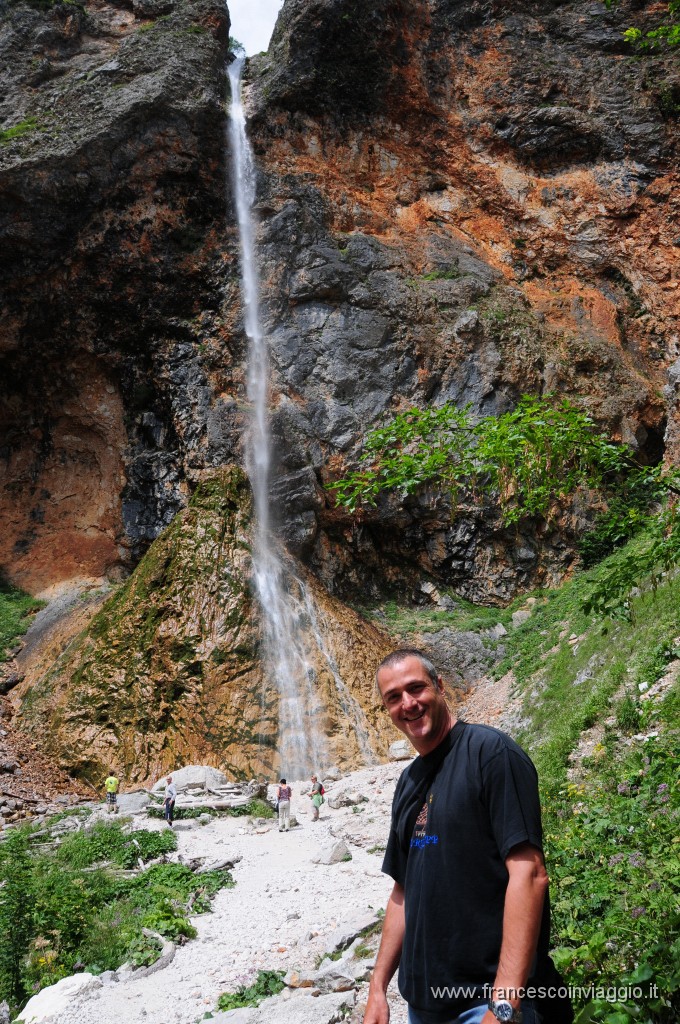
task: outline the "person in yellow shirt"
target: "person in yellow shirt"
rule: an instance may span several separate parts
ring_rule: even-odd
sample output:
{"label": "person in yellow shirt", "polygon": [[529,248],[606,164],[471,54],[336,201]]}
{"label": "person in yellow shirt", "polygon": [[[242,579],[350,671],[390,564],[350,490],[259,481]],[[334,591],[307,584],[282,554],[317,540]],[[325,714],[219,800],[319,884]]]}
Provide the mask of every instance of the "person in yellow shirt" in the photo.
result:
{"label": "person in yellow shirt", "polygon": [[107,812],[110,813],[118,813],[117,794],[119,787],[119,780],[115,775],[111,774],[105,781]]}

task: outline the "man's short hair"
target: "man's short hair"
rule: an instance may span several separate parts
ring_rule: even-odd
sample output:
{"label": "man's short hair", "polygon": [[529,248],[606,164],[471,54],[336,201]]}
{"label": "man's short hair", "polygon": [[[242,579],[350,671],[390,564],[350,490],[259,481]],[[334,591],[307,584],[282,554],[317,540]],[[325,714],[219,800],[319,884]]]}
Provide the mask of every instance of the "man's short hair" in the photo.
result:
{"label": "man's short hair", "polygon": [[396,650],[392,652],[383,659],[376,670],[376,685],[379,691],[378,680],[378,674],[384,668],[392,668],[399,664],[408,658],[413,657],[419,660],[429,677],[435,689],[439,687],[439,674],[434,665],[424,652],[416,648],[405,647]]}

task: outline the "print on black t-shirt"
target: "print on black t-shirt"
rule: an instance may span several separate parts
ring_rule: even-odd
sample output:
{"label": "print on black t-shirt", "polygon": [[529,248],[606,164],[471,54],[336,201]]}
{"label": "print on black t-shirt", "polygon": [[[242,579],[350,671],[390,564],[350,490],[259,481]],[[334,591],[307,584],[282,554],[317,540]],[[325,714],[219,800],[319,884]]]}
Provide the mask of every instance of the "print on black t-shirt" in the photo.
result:
{"label": "print on black t-shirt", "polygon": [[420,849],[429,844],[434,844],[438,843],[439,839],[438,835],[427,835],[428,809],[428,804],[432,804],[433,795],[430,794],[428,800],[424,803],[415,823],[412,837],[410,843],[411,848]]}

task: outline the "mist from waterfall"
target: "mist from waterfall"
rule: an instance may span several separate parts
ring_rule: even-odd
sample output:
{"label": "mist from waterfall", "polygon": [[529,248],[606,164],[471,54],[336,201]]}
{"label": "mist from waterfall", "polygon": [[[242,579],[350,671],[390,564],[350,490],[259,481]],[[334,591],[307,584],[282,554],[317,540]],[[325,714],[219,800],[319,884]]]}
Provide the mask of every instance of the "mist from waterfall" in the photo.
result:
{"label": "mist from waterfall", "polygon": [[265,686],[276,685],[280,697],[278,746],[281,772],[289,778],[302,778],[325,763],[326,753],[322,729],[324,709],[315,687],[316,672],[304,641],[310,630],[309,607],[310,599],[302,582],[288,568],[273,533],[269,495],[272,455],[269,413],[270,372],[268,344],[261,324],[253,210],[256,191],[255,162],[247,134],[241,95],[241,76],[244,60],[231,62],[228,71],[232,97],[229,123],[232,181],[240,238],[242,287],[245,329],[249,344],[247,382],[250,418],[246,444],[246,467],[253,491],[255,516],[252,559],[255,590],[262,614]]}

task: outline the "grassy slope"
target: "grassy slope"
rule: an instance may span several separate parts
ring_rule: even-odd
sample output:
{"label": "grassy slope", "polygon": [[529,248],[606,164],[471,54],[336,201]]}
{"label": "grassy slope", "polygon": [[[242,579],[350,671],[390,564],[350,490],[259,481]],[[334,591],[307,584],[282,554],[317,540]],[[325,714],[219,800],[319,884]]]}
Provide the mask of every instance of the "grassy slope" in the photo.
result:
{"label": "grassy slope", "polygon": [[[665,576],[656,592],[643,591],[631,601],[631,618],[615,620],[586,616],[582,604],[601,577],[641,539],[554,591],[539,592],[530,620],[503,639],[506,655],[495,671],[500,675],[512,668],[523,707],[520,740],[536,761],[541,783],[554,924],[555,957],[568,982],[583,989],[574,999],[578,1022],[670,1024],[680,1019],[680,920],[676,893],[680,869],[678,758],[680,747],[680,697],[678,678],[653,697],[643,697],[680,657],[680,574]],[[458,629],[486,629],[498,620],[508,625],[512,609],[474,609],[464,604],[453,612],[402,610],[392,604],[381,610],[381,621],[400,636],[447,627]],[[568,772],[570,754],[577,749],[584,730],[592,729],[589,757],[578,757],[575,771]]]}
{"label": "grassy slope", "polygon": [[29,595],[7,584],[0,579],[0,662],[7,660],[10,651],[18,638],[24,634],[30,625],[32,613],[43,607],[43,603],[36,600]]}

